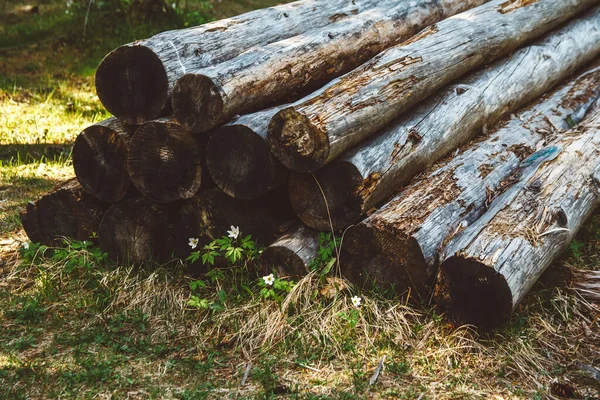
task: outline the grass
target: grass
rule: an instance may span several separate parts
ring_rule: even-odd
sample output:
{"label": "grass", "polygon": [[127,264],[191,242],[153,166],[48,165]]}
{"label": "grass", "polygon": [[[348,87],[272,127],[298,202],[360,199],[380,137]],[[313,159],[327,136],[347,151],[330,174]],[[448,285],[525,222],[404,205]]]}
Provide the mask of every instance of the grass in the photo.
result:
{"label": "grass", "polygon": [[[564,257],[546,272],[507,325],[491,334],[449,324],[429,306],[409,307],[405,298],[387,298],[377,293],[359,293],[338,280],[344,291],[331,290],[331,281],[317,272],[307,275],[289,291],[283,289],[273,298],[265,299],[260,284],[247,268],[224,269],[207,277],[201,286],[177,265],[138,268],[112,264],[98,249],[87,244],[71,243],[67,250],[31,248],[25,255],[19,244],[27,240],[18,222],[18,210],[52,186],[73,176],[70,149],[75,136],[86,126],[107,117],[93,89],[93,71],[104,54],[118,45],[165,29],[232,15],[279,2],[267,0],[189,1],[187,11],[153,21],[126,10],[113,15],[103,8],[93,8],[83,37],[86,2],[78,2],[66,11],[66,3],[50,0],[40,2],[38,15],[15,0],[6,0],[0,6],[0,208],[0,392],[3,398],[91,398],[266,399],[270,398],[317,399],[397,398],[402,399],[548,399],[552,382],[570,382],[589,400],[598,394],[600,385],[576,364],[600,366],[599,329],[600,309],[569,289],[567,268],[600,270],[600,214],[595,214],[572,243]],[[385,369],[374,386],[369,386],[369,379],[385,354]],[[358,293],[364,300],[361,308],[354,307],[349,298]],[[246,384],[239,385],[250,364]],[[335,270],[326,276],[336,279]]]}

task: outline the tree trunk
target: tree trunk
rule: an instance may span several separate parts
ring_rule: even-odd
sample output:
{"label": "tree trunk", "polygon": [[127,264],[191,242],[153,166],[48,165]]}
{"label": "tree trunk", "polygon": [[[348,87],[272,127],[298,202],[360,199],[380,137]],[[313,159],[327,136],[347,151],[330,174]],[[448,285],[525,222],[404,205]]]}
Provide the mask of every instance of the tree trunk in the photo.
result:
{"label": "tree trunk", "polygon": [[329,0],[325,2],[316,0],[303,0],[288,4],[257,10],[234,17],[186,29],[163,32],[150,38],[121,46],[108,54],[100,64],[96,73],[96,87],[99,98],[109,112],[130,124],[140,124],[159,117],[169,102],[173,86],[177,80],[188,72],[215,65],[233,58],[252,47],[270,43],[297,35],[377,6],[380,0]]}
{"label": "tree trunk", "polygon": [[427,299],[438,265],[439,253],[444,245],[457,233],[476,221],[486,210],[492,198],[507,185],[508,179],[518,166],[520,162],[548,140],[582,120],[594,101],[600,94],[600,68],[595,68],[562,86],[550,96],[501,124],[499,129],[482,140],[471,145],[460,154],[433,168],[420,179],[412,183],[395,198],[346,233],[341,259],[345,274],[350,281],[359,282],[369,279],[379,286],[393,285],[398,290],[413,289],[421,300]]}
{"label": "tree trunk", "polygon": [[319,243],[318,232],[311,229],[303,225],[295,227],[277,240],[263,251],[259,259],[259,273],[266,274],[273,272],[279,277],[290,276],[298,280],[310,271],[309,263],[313,260],[318,257]]}
{"label": "tree trunk", "polygon": [[286,182],[289,172],[272,155],[266,141],[267,129],[270,118],[282,108],[276,107],[267,110],[242,116],[214,132],[208,142],[206,152],[206,163],[211,177],[219,188],[232,197],[243,199],[256,199]]}
{"label": "tree trunk", "polygon": [[390,46],[395,45],[409,38],[425,27],[457,13],[482,4],[485,0],[417,0],[398,2],[394,0],[381,0],[377,7],[330,25],[261,47],[252,48],[232,60],[187,74],[178,81],[173,90],[173,113],[183,124],[194,132],[206,132],[224,124],[235,115],[255,111],[287,97],[293,92],[317,87],[336,77],[348,72]]}
{"label": "tree trunk", "polygon": [[[400,186],[408,183],[415,175],[434,163],[445,154],[476,135],[481,129],[542,94],[576,69],[584,65],[600,53],[600,12],[596,7],[584,16],[553,32],[533,45],[519,50],[509,57],[471,75],[460,84],[455,84],[408,114],[395,121],[378,134],[314,174],[292,174],[289,182],[290,196],[294,209],[304,223],[318,230],[330,230],[330,216],[335,229],[341,229],[357,221],[370,210],[389,198]],[[327,203],[322,198],[324,192]]]}
{"label": "tree trunk", "polygon": [[550,145],[535,153],[523,162],[515,178],[516,182],[494,201],[484,215],[449,243],[444,253],[445,259],[441,266],[435,293],[438,304],[444,309],[451,320],[491,329],[509,320],[512,312],[545,269],[551,264],[568,245],[586,219],[600,203],[600,107],[596,107],[592,116],[581,129],[574,129]]}
{"label": "tree trunk", "polygon": [[79,240],[89,240],[94,234],[98,232],[101,218],[110,205],[100,201],[88,194],[74,178],[61,184],[35,202],[28,202],[25,211],[20,214],[20,218],[25,231],[32,242],[52,246],[61,245],[64,238]]}
{"label": "tree trunk", "polygon": [[444,20],[425,29],[415,37],[383,52],[362,66],[332,82],[312,95],[303,103],[280,111],[270,123],[268,140],[274,153],[280,161],[290,169],[301,172],[314,171],[379,130],[398,116],[463,74],[515,49],[526,42],[537,37],[589,7],[597,2],[593,0],[541,0],[524,2],[520,0],[493,0],[488,3]]}
{"label": "tree trunk", "polygon": [[164,118],[142,124],[131,139],[127,167],[131,181],[141,194],[153,201],[162,203],[191,198],[199,191],[202,181],[202,163],[203,155],[201,151],[201,146],[192,135],[172,118]]}
{"label": "tree trunk", "polygon": [[123,199],[130,188],[130,181],[126,165],[130,140],[137,127],[124,123],[113,117],[88,127],[79,134],[74,144],[72,152],[73,166],[78,180],[82,187],[90,194],[103,202],[114,203]]}

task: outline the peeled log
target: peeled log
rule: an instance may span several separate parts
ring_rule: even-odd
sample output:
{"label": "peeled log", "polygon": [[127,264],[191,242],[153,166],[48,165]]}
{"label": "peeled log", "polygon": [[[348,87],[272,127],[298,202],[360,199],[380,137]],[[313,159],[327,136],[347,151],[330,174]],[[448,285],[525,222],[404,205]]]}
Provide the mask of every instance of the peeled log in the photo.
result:
{"label": "peeled log", "polygon": [[568,245],[586,219],[600,203],[600,108],[596,108],[592,116],[582,128],[571,131],[549,146],[535,153],[523,163],[516,178],[516,182],[494,201],[487,212],[473,224],[449,243],[444,253],[446,258],[440,267],[435,293],[437,302],[451,320],[487,328],[494,328],[509,320],[512,312],[545,269],[553,262]]}
{"label": "peeled log", "polygon": [[390,202],[361,222],[347,231],[341,257],[344,275],[351,281],[360,282],[368,279],[379,286],[394,285],[397,290],[406,290],[409,286],[422,299],[427,299],[439,264],[439,254],[445,244],[455,235],[473,223],[486,211],[490,201],[509,184],[511,176],[519,165],[520,161],[550,140],[570,128],[571,124],[580,122],[600,94],[600,68],[597,67],[566,83],[550,95],[500,125],[499,129],[468,147],[463,152],[433,168],[420,179],[412,183]]}
{"label": "peeled log", "polygon": [[74,178],[61,184],[38,200],[27,204],[25,211],[19,215],[24,229],[31,241],[49,246],[61,245],[63,239],[88,240],[98,231],[101,218],[110,205],[100,201],[85,192],[78,181]]}
{"label": "peeled log", "polygon": [[259,272],[263,274],[267,274],[271,272],[275,272],[277,276],[289,276],[298,279],[310,272],[309,263],[313,260],[318,257],[318,251],[320,247],[319,242],[318,232],[303,225],[296,227],[281,237],[263,251],[259,259]]}
{"label": "peeled log", "polygon": [[380,54],[362,66],[333,81],[301,104],[283,110],[276,114],[269,126],[269,143],[276,157],[287,167],[298,172],[315,171],[382,128],[396,117],[434,93],[439,89],[467,72],[510,52],[526,42],[537,37],[596,3],[596,0],[541,0],[533,1],[511,0],[493,0],[488,3],[444,20],[427,28],[411,39]]}
{"label": "peeled log", "polygon": [[138,191],[147,198],[155,202],[164,203],[191,198],[199,191],[202,181],[202,162],[203,156],[200,145],[190,133],[172,118],[164,118],[145,123],[139,127],[131,139],[127,164],[130,179]]}
{"label": "peeled log", "polygon": [[129,143],[134,132],[137,127],[132,125],[128,125],[113,117],[88,127],[81,132],[75,141],[72,152],[73,165],[78,181],[85,190],[93,196],[102,201],[112,203],[122,200],[126,195],[130,187],[130,181],[126,166]]}
{"label": "peeled log", "polygon": [[[417,174],[433,164],[445,154],[476,135],[482,128],[541,95],[571,73],[600,54],[600,10],[595,8],[583,16],[558,29],[532,45],[521,49],[504,59],[454,85],[408,114],[395,121],[375,136],[313,174],[292,174],[289,183],[290,197],[296,213],[305,224],[319,230],[330,229],[330,215],[334,229],[341,229],[359,220],[361,216],[387,199]],[[322,198],[321,189],[325,194],[327,206]]]}
{"label": "peeled log", "polygon": [[204,132],[222,125],[235,115],[255,111],[287,97],[293,92],[317,87],[334,78],[350,71],[385,49],[406,40],[422,29],[442,19],[482,4],[486,0],[417,0],[403,1],[398,4],[397,0],[381,0],[377,7],[330,25],[264,46],[250,49],[232,60],[184,75],[176,84],[173,90],[173,111],[178,120],[194,132]]}
{"label": "peeled log", "polygon": [[128,123],[138,125],[159,117],[169,102],[172,90],[176,81],[185,74],[229,60],[256,45],[263,45],[294,36],[377,6],[380,0],[301,0],[293,3],[257,10],[234,17],[186,29],[163,32],[147,39],[121,46],[110,53],[101,61],[96,73],[96,89],[101,102],[109,112]]}

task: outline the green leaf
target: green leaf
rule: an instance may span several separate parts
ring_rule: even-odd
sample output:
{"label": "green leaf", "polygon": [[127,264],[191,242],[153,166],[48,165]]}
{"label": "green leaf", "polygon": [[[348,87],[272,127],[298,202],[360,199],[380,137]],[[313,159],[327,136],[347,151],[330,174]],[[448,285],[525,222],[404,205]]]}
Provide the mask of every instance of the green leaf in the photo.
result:
{"label": "green leaf", "polygon": [[329,260],[329,261],[325,266],[321,274],[323,276],[328,274],[331,270],[337,259],[334,257]]}

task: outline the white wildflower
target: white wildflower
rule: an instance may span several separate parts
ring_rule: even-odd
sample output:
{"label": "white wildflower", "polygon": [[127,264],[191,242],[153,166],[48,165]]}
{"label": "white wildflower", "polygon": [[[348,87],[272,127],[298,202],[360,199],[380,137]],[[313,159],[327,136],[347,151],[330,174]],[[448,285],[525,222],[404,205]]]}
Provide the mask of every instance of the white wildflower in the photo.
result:
{"label": "white wildflower", "polygon": [[198,238],[189,238],[189,246],[193,249],[195,249],[197,247],[199,240]]}
{"label": "white wildflower", "polygon": [[228,237],[235,239],[237,239],[240,233],[240,231],[239,227],[235,227],[232,225],[230,230],[227,231],[228,235]]}
{"label": "white wildflower", "polygon": [[268,275],[263,277],[262,278],[264,282],[267,286],[272,286],[275,280],[274,274],[272,273]]}
{"label": "white wildflower", "polygon": [[22,247],[26,250],[28,250],[30,246],[30,243],[28,242],[24,242],[22,245]]}
{"label": "white wildflower", "polygon": [[362,298],[358,296],[353,296],[351,299],[352,303],[355,307],[359,307],[361,306]]}

